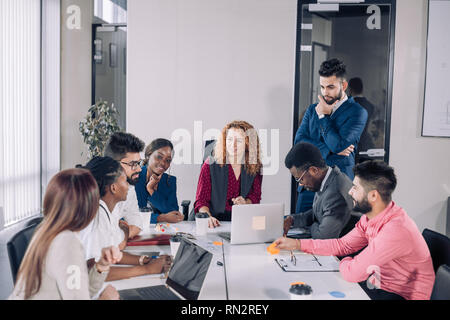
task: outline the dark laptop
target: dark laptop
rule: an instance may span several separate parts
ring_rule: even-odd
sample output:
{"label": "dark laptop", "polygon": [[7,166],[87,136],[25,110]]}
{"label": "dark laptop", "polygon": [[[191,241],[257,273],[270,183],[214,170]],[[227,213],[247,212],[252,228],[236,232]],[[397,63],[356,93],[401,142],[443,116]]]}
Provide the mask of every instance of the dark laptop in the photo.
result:
{"label": "dark laptop", "polygon": [[165,285],[162,285],[124,290],[118,291],[122,300],[181,300],[180,295],[183,299],[190,300],[197,300],[204,282],[208,270],[213,256],[210,252],[206,250],[183,237],[174,260]]}

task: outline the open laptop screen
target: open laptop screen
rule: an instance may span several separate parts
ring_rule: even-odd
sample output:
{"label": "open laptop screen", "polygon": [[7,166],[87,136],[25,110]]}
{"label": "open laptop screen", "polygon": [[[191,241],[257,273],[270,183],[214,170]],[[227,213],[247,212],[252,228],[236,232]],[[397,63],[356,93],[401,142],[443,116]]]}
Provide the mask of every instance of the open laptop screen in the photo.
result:
{"label": "open laptop screen", "polygon": [[187,300],[197,300],[211,262],[213,256],[210,252],[183,238],[182,239],[175,258],[167,279],[166,284],[177,292]]}

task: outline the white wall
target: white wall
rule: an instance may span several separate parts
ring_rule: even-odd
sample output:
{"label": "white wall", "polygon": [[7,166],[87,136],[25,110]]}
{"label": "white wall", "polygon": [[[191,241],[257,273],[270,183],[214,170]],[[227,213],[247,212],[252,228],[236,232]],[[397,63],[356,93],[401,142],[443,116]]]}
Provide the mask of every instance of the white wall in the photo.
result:
{"label": "white wall", "polygon": [[[82,137],[79,131],[79,123],[86,115],[88,110],[91,105],[91,86],[92,68],[91,64],[92,44],[92,27],[93,5],[92,0],[63,0],[61,3],[61,169],[73,168],[76,164],[85,164],[87,160],[87,147],[83,142]],[[80,8],[80,23],[81,21],[80,29],[68,29],[66,23],[71,15],[67,14],[67,8],[74,4]]]}
{"label": "white wall", "polygon": [[[184,128],[193,134],[193,121],[203,120],[203,129],[220,128],[227,122],[236,118],[248,120],[258,128],[280,128],[279,175],[264,177],[263,202],[284,201],[288,209],[290,198],[290,178],[283,165],[283,159],[291,144],[292,111],[296,16],[296,1],[255,0],[237,1],[131,0],[128,6],[129,21],[128,72],[128,129],[149,143],[155,137],[169,137],[176,128]],[[406,210],[421,230],[426,227],[445,234],[446,202],[450,192],[450,139],[424,138],[420,136],[423,106],[427,21],[427,1],[398,0],[397,5],[394,78],[390,150],[391,154],[390,164],[395,168],[398,178],[398,186],[393,199]],[[179,177],[179,200],[194,198],[200,165],[175,165],[171,172]]]}
{"label": "white wall", "polygon": [[398,205],[402,206],[418,225],[419,229],[429,228],[445,234],[446,214],[446,202],[450,192],[450,139],[421,137],[421,133],[424,91],[427,27],[427,1],[397,0],[397,9],[394,76],[390,149],[390,163],[395,169],[398,179],[398,187],[394,194],[394,199]]}
{"label": "white wall", "polygon": [[[148,143],[158,137],[170,138],[175,129],[185,128],[194,138],[194,121],[202,121],[203,132],[211,128],[221,129],[227,123],[236,119],[247,120],[258,129],[279,129],[279,152],[275,154],[277,175],[264,175],[262,202],[284,202],[287,213],[290,208],[290,173],[284,166],[284,158],[292,144],[292,136],[296,27],[296,0],[189,0],[130,0],[128,6],[127,129]],[[194,200],[200,165],[173,164],[171,173],[178,177],[178,201],[185,199]],[[194,158],[194,140],[192,146],[192,161]],[[196,144],[204,144],[197,140]],[[266,147],[264,151],[270,155]]]}

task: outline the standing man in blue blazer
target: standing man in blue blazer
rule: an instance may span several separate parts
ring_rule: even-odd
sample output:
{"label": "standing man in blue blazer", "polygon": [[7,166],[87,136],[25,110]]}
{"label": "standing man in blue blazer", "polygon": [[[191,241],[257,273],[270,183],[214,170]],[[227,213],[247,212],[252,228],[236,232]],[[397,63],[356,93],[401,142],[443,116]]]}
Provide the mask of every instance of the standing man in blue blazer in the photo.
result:
{"label": "standing man in blue blazer", "polygon": [[[366,124],[368,116],[367,112],[364,108],[354,101],[352,97],[348,98],[345,92],[349,83],[345,80],[346,68],[342,61],[335,59],[331,59],[322,63],[319,70],[321,95],[318,96],[319,103],[310,105],[306,111],[295,137],[294,145],[300,142],[308,142],[318,147],[328,166],[336,166],[353,181],[353,173],[352,169],[355,164],[355,155],[360,138]],[[298,187],[299,195],[296,208],[296,214],[311,209],[315,193],[305,190],[300,186]]]}

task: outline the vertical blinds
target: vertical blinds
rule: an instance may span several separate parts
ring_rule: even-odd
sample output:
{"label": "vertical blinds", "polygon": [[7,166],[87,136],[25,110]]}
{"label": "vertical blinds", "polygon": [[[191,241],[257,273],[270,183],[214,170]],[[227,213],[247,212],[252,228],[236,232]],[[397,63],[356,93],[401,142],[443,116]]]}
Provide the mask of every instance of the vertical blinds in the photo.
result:
{"label": "vertical blinds", "polygon": [[41,167],[40,98],[41,74],[40,70],[41,32],[41,15],[40,0],[0,0],[0,117],[0,205],[3,209],[5,226],[40,212],[41,196]]}

